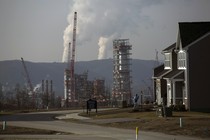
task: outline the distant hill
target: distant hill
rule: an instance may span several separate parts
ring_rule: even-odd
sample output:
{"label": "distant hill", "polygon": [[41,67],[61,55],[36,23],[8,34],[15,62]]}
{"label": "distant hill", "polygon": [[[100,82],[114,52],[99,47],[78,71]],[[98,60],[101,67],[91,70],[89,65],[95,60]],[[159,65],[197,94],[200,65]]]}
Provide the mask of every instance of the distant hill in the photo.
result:
{"label": "distant hill", "polygon": [[[53,80],[53,88],[56,94],[56,95],[60,95],[63,96],[64,78],[64,69],[68,66],[64,63],[37,63],[26,61],[25,62],[25,63],[29,73],[31,81],[34,87],[38,84],[40,84],[42,80]],[[81,74],[85,71],[88,71],[88,80],[92,80],[97,78],[101,78],[105,79],[106,84],[110,87],[112,87],[113,75],[112,70],[113,72],[113,60],[111,59],[106,59],[102,60],[84,61],[76,62],[75,69],[75,73],[80,74]],[[0,61],[0,83],[6,87],[14,88],[18,82],[21,86],[26,85],[25,73],[22,64],[23,63],[19,60],[12,60],[10,61]],[[145,84],[151,85],[151,79],[153,71],[154,63],[156,63],[152,60],[140,60],[134,59],[131,66],[132,72],[131,71],[132,79],[132,87],[134,92],[139,92],[141,87],[142,88],[148,85]],[[145,81],[145,83],[143,82],[141,81]]]}

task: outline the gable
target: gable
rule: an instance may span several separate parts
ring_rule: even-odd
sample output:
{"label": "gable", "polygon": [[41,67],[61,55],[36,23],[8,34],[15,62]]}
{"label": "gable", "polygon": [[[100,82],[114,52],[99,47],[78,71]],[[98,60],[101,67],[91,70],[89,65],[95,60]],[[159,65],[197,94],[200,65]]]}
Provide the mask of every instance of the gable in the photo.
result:
{"label": "gable", "polygon": [[179,26],[180,37],[182,44],[183,49],[185,47],[191,43],[204,35],[210,31],[210,22],[181,22],[180,21]]}
{"label": "gable", "polygon": [[176,43],[173,44],[163,50],[162,52],[169,52],[174,51],[172,50],[176,47]]}

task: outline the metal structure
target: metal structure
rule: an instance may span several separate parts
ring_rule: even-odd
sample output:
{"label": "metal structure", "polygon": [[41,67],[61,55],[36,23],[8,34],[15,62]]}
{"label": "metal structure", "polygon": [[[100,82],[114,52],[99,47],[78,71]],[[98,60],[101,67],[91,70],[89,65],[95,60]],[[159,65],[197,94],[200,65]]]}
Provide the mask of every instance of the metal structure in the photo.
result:
{"label": "metal structure", "polygon": [[69,75],[70,71],[70,64],[71,60],[70,62],[71,57],[70,52],[71,46],[71,42],[69,42],[68,54],[67,67],[64,72],[64,99],[68,101],[67,99],[70,94],[70,73]]}
{"label": "metal structure", "polygon": [[29,75],[28,71],[23,58],[21,57],[22,64],[26,75],[27,83],[29,87],[29,96],[31,97],[32,101],[32,106],[35,107],[36,107],[35,103],[36,99],[35,101],[35,95],[31,81]]}
{"label": "metal structure", "polygon": [[23,58],[21,57],[22,64],[26,75],[27,83],[29,87],[30,92],[33,93],[33,88],[29,75],[28,71]]}
{"label": "metal structure", "polygon": [[129,42],[129,39],[117,39],[113,41],[113,82],[112,97],[113,102],[117,102],[119,107],[119,102],[123,103],[124,104],[131,104],[131,74],[130,76],[131,71],[130,67],[131,63],[131,60],[130,55],[131,55],[130,51],[132,48],[132,47]]}
{"label": "metal structure", "polygon": [[69,75],[69,69],[65,69],[64,74],[64,98],[66,101],[67,103],[69,99],[68,100],[70,92],[70,87],[69,89],[70,85],[70,75],[69,77],[70,73]]}
{"label": "metal structure", "polygon": [[83,72],[83,74],[75,74],[75,80],[74,78],[75,82],[75,93],[76,93],[74,97],[75,102],[80,102],[85,99],[88,99],[88,95],[86,94],[88,94],[87,89],[88,89],[87,85],[88,87],[87,81],[88,83],[87,77],[88,79],[88,72]]}
{"label": "metal structure", "polygon": [[75,101],[75,75],[74,70],[75,60],[75,56],[76,40],[76,33],[77,17],[77,12],[74,12],[74,16],[73,31],[73,36],[71,54],[71,58],[70,73],[70,101],[73,102]]}
{"label": "metal structure", "polygon": [[67,68],[65,69],[64,76],[64,98],[66,101],[66,106],[69,106],[71,102],[76,102],[75,84],[75,71],[74,73],[75,65],[75,56],[76,40],[76,33],[77,17],[77,12],[74,12],[73,30],[73,34],[72,43],[70,41],[69,43],[68,55]]}
{"label": "metal structure", "polygon": [[94,93],[93,97],[99,101],[99,102],[105,100],[105,80],[103,79],[95,79],[93,82],[94,90],[93,95]]}
{"label": "metal structure", "polygon": [[71,42],[69,42],[68,55],[67,65],[67,69],[68,69],[70,68],[70,64],[71,60],[70,62],[71,58]]}

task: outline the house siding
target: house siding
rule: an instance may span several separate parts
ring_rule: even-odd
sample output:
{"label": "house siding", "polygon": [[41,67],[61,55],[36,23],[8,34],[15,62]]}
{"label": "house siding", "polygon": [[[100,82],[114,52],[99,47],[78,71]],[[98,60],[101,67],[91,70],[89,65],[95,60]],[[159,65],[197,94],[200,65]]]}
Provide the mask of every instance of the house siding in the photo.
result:
{"label": "house siding", "polygon": [[190,97],[190,111],[195,111],[210,112],[210,85],[209,78],[210,80],[209,71],[210,73],[209,63],[210,57],[209,53],[210,41],[210,35],[207,36],[201,40],[193,44],[189,47],[188,51],[189,63],[189,68],[188,66],[189,72],[188,78],[189,86],[189,92],[188,90]]}
{"label": "house siding", "polygon": [[[177,54],[174,51],[172,51],[172,69],[175,70],[177,69]],[[174,50],[174,49],[173,49]]]}

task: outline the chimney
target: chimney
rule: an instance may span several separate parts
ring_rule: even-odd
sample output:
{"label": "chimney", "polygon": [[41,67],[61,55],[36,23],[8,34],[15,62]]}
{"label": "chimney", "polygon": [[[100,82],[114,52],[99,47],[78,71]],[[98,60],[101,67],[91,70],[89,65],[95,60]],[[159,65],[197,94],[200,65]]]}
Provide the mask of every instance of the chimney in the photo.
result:
{"label": "chimney", "polygon": [[48,80],[45,81],[46,83],[45,87],[46,85],[46,93],[48,96]]}
{"label": "chimney", "polygon": [[53,91],[53,82],[54,81],[50,80],[50,92],[52,95]]}
{"label": "chimney", "polygon": [[44,93],[44,80],[42,80],[42,93]]}

